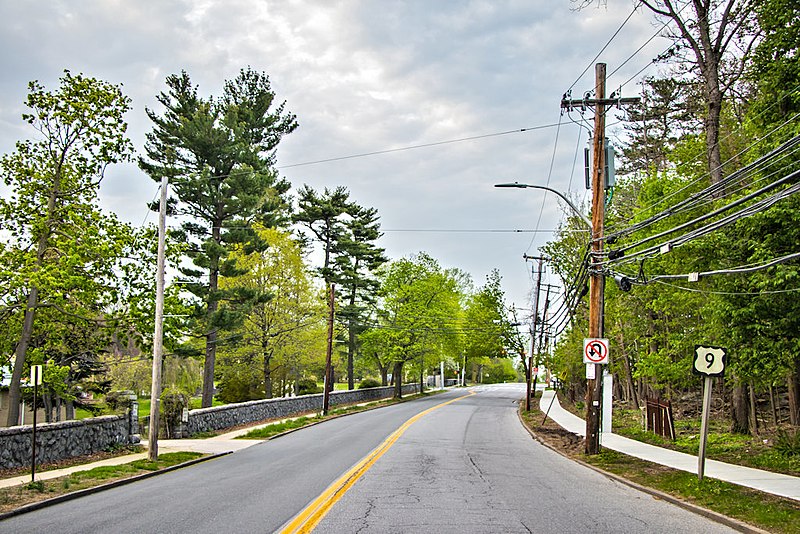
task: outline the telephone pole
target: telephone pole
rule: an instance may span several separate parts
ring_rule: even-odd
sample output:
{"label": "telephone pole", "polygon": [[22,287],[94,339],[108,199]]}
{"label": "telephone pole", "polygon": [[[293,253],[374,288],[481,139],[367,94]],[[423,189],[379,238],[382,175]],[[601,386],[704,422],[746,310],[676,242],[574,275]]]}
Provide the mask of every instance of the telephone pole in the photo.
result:
{"label": "telephone pole", "polygon": [[164,175],[161,182],[158,236],[156,287],[155,316],[155,324],[153,344],[153,357],[151,395],[151,404],[148,439],[148,457],[151,462],[157,461],[158,455],[159,409],[161,390],[161,378],[163,350],[163,333],[165,266],[165,243],[167,198],[168,178]]}
{"label": "telephone pole", "polygon": [[522,256],[527,260],[538,260],[538,266],[536,290],[534,295],[532,325],[530,330],[531,336],[531,350],[528,357],[526,383],[527,381],[526,411],[530,411],[531,407],[531,399],[532,393],[535,393],[535,388],[532,392],[533,374],[533,355],[536,348],[536,335],[538,320],[538,316],[539,296],[541,288],[541,282],[544,257],[536,257],[525,254]]}
{"label": "telephone pole", "polygon": [[[606,80],[606,64],[598,63],[595,67],[595,99],[562,100],[561,107],[569,110],[575,107],[595,106],[592,169],[592,228],[589,305],[589,338],[602,338],[604,333],[603,317],[605,280],[601,265],[603,250],[605,203],[606,199],[605,152],[605,119],[607,106],[636,103],[640,98],[605,98]],[[587,405],[585,454],[598,454],[600,450],[599,436],[600,430],[600,415],[602,411],[602,364],[586,364],[594,366],[593,374],[587,366],[587,375],[595,378],[587,378],[586,407]]]}
{"label": "telephone pole", "polygon": [[332,352],[334,325],[335,293],[335,284],[331,283],[329,287],[329,305],[328,328],[326,354],[325,377],[324,381],[323,402],[323,415],[327,415],[329,411],[329,402],[330,390],[333,386],[332,357]]}

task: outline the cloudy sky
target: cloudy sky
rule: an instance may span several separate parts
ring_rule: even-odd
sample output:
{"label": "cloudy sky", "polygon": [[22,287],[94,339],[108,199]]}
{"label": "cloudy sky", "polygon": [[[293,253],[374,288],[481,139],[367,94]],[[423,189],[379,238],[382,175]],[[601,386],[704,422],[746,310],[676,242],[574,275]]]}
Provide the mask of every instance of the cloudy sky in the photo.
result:
{"label": "cloudy sky", "polygon": [[[123,85],[134,106],[128,117],[131,138],[139,151],[150,128],[144,108],[160,109],[155,99],[168,75],[186,69],[204,96],[221,94],[222,83],[247,66],[267,72],[277,95],[297,117],[300,127],[282,142],[277,153],[279,170],[296,188],[306,183],[316,188],[345,185],[358,203],[378,208],[385,234],[380,243],[394,259],[425,250],[447,267],[461,267],[480,285],[492,268],[500,269],[509,304],[530,308],[531,274],[522,254],[536,255],[563,215],[557,197],[532,190],[493,189],[493,183],[517,181],[550,186],[569,195],[577,203],[586,202],[581,157],[575,167],[576,151],[587,143],[586,131],[560,112],[561,95],[572,86],[574,99],[594,87],[594,58],[632,11],[633,0],[611,0],[603,7],[572,11],[569,0],[45,0],[0,1],[0,70],[0,152],[10,152],[16,140],[33,135],[20,119],[28,81],[36,79],[53,90],[64,68]],[[650,12],[636,11],[598,60],[608,64],[609,93],[634,76],[669,44],[658,37],[638,51],[657,30]],[[133,165],[111,168],[101,191],[101,204],[130,223],[155,222],[144,205],[156,195],[157,185]],[[623,96],[637,95],[636,78],[622,87]]]}

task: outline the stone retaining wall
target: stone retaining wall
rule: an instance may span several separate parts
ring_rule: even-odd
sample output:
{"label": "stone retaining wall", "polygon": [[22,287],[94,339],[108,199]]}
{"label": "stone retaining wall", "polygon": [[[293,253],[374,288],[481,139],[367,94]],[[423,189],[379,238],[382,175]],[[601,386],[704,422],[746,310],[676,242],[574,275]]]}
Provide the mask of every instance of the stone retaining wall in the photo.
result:
{"label": "stone retaining wall", "polygon": [[[77,420],[37,424],[36,442],[37,446],[36,464],[49,463],[73,457],[95,453],[113,447],[138,442],[138,424],[135,410],[129,410],[127,415],[113,415]],[[281,418],[304,412],[321,411],[323,394],[301,396],[253,401],[190,411],[183,434],[188,435],[200,432],[219,430],[273,418]],[[0,428],[0,469],[14,468],[30,465],[32,425]],[[390,398],[393,394],[393,386],[355,390],[331,392],[330,405],[352,404]],[[403,394],[416,393],[419,388],[418,384],[403,385]]]}
{"label": "stone retaining wall", "polygon": [[[273,418],[281,418],[304,412],[321,411],[323,394],[318,394],[260,400],[199,409],[189,411],[189,418],[185,425],[184,435],[190,435],[201,432],[215,431]],[[329,400],[331,406],[358,403],[390,398],[394,393],[394,387],[372,388],[331,392]],[[403,394],[416,393],[419,389],[419,384],[407,384],[403,386]]]}
{"label": "stone retaining wall", "polygon": [[[36,433],[36,464],[51,463],[68,458],[95,453],[111,447],[128,444],[138,440],[130,438],[137,433],[135,419],[125,415],[110,415],[89,419],[37,424]],[[32,425],[0,428],[0,468],[14,468],[31,465],[31,447]]]}

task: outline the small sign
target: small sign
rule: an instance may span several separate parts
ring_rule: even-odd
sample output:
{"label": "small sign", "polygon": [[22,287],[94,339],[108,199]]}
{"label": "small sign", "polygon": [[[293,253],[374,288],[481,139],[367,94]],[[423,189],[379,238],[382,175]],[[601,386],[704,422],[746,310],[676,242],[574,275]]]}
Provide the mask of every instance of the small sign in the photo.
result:
{"label": "small sign", "polygon": [[600,338],[586,338],[584,341],[584,349],[583,362],[589,364],[609,364],[609,344],[608,339]]}
{"label": "small sign", "polygon": [[589,380],[594,380],[596,377],[595,369],[595,365],[593,364],[586,364],[586,379]]}
{"label": "small sign", "polygon": [[720,347],[695,345],[695,352],[692,373],[706,376],[719,377],[723,376],[726,362],[726,355],[727,349]]}
{"label": "small sign", "polygon": [[30,385],[42,385],[43,367],[42,365],[31,365],[31,380]]}

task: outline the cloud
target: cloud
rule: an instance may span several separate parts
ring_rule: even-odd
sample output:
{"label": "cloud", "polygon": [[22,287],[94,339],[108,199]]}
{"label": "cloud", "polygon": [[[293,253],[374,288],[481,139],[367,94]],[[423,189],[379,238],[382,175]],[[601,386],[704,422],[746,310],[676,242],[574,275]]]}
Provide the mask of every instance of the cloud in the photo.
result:
{"label": "cloud", "polygon": [[[220,95],[223,82],[248,65],[268,73],[277,96],[297,117],[301,127],[282,142],[277,153],[280,166],[563,122],[563,126],[314,165],[287,167],[280,171],[297,186],[307,183],[315,187],[345,185],[358,202],[378,208],[386,229],[534,229],[541,215],[540,228],[554,228],[563,215],[557,200],[529,191],[500,191],[491,187],[496,182],[517,180],[543,184],[582,197],[582,169],[572,172],[580,129],[560,114],[560,99],[631,10],[627,3],[617,2],[616,8],[570,11],[569,1],[537,0],[423,2],[287,0],[86,0],[1,3],[0,44],[6,52],[0,59],[0,151],[11,151],[16,140],[32,134],[19,119],[28,80],[37,79],[53,88],[64,68],[123,84],[135,107],[128,117],[131,137],[140,150],[150,126],[144,108],[160,109],[155,99],[167,75],[186,69],[203,95]],[[534,253],[548,235],[524,233],[484,233],[388,232],[382,243],[393,257],[426,250],[446,264],[468,270],[479,284],[492,268],[500,267],[510,300],[522,304],[531,285],[521,254]],[[102,205],[137,225],[143,221],[157,186],[132,164],[111,169],[102,190]],[[600,59],[614,68],[655,32],[646,14],[638,13]],[[611,80],[619,84],[651,60],[664,43],[657,40]],[[593,87],[593,68],[573,86],[576,96]]]}

